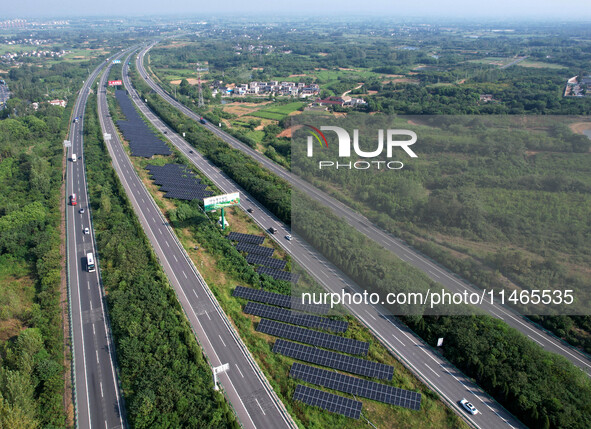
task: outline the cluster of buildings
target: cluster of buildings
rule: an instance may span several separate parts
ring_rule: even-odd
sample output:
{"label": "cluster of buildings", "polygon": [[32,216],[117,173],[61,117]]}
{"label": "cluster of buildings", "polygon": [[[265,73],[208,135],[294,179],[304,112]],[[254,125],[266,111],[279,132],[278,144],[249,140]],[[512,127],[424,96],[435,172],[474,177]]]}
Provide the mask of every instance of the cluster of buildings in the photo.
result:
{"label": "cluster of buildings", "polygon": [[233,84],[225,86],[220,80],[212,85],[212,95],[219,93],[223,95],[274,95],[291,96],[305,98],[319,94],[319,84],[308,84],[304,83],[269,81],[271,82],[251,82],[248,84],[241,84],[237,85]]}
{"label": "cluster of buildings", "polygon": [[55,58],[59,58],[71,52],[70,51],[60,50],[61,51],[36,50],[36,51],[16,53],[17,52],[8,52],[0,56],[0,60],[7,62],[14,61],[20,58],[31,57],[44,58],[48,57]]}
{"label": "cluster of buildings", "polygon": [[367,104],[367,103],[364,99],[351,97],[346,95],[342,96],[334,96],[323,99],[317,99],[310,105],[313,107],[326,107],[333,106],[350,107],[354,107],[361,106]]}
{"label": "cluster of buildings", "polygon": [[6,39],[2,42],[3,44],[12,45],[16,45],[21,44],[37,46],[52,43],[52,41],[47,39],[38,39],[28,38],[24,38],[22,39],[10,40]]}
{"label": "cluster of buildings", "polygon": [[587,95],[591,95],[591,76],[574,76],[568,80],[565,88],[564,97],[582,97]]}

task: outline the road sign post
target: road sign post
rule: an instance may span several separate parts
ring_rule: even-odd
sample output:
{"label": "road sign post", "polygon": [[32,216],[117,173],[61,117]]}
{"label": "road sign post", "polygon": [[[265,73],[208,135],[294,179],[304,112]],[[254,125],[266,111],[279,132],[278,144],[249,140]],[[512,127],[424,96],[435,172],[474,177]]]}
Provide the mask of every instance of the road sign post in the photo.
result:
{"label": "road sign post", "polygon": [[229,364],[227,363],[217,367],[213,367],[212,369],[214,381],[214,390],[219,390],[218,383],[217,375],[218,373],[227,372],[229,369]]}

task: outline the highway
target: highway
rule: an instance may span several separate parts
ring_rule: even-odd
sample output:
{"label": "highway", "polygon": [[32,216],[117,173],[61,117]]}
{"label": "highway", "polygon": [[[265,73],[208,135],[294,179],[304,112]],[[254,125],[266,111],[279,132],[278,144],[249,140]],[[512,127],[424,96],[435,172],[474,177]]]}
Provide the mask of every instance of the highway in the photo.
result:
{"label": "highway", "polygon": [[107,71],[100,81],[98,100],[99,119],[103,133],[109,134],[110,138],[105,139],[115,170],[124,188],[138,218],[175,292],[193,330],[213,368],[229,363],[229,370],[219,375],[218,379],[244,428],[291,428],[296,426],[237,333],[233,328],[208,286],[197,270],[137,174],[121,143],[112,120],[109,116],[105,90]]}
{"label": "highway", "polygon": [[[375,335],[386,348],[430,387],[440,395],[445,402],[474,427],[479,428],[518,428],[525,427],[456,368],[444,359],[414,333],[395,318],[387,317],[384,309],[379,306],[359,305],[348,307],[349,311]],[[248,214],[264,230],[272,226],[280,230],[276,235],[270,235],[299,265],[303,267],[328,291],[338,292],[347,287],[361,292],[360,287],[311,246],[295,235],[290,242],[283,237],[291,231],[261,204],[244,190],[233,182],[227,175],[205,158],[179,135],[156,116],[148,107],[133,88],[127,73],[128,62],[125,61],[123,77],[124,84],[129,91],[135,104],[157,129],[166,132],[164,136],[182,152],[195,166],[224,192],[241,192],[241,209],[253,208],[253,212]],[[457,403],[464,397],[473,402],[480,412],[477,416],[469,416]]]}
{"label": "highway", "polygon": [[[81,428],[126,428],[123,404],[115,368],[115,352],[110,330],[102,286],[97,268],[94,272],[88,272],[86,264],[86,253],[93,253],[96,260],[96,249],[88,196],[84,159],[83,134],[84,114],[90,88],[107,62],[104,62],[96,68],[85,82],[76,101],[72,116],[79,118],[78,122],[71,122],[69,136],[71,143],[68,152],[66,181],[67,259],[67,264],[70,294],[70,308],[74,363],[74,377],[76,412],[76,427]],[[69,203],[69,197],[76,193],[77,205],[73,206]],[[123,56],[123,51],[108,60]],[[89,234],[84,234],[84,228],[89,228]],[[75,153],[76,161],[71,158]]]}
{"label": "highway", "polygon": [[[396,254],[399,258],[422,271],[433,281],[440,284],[449,291],[461,293],[465,291],[481,294],[479,289],[458,276],[451,273],[423,255],[401,240],[373,224],[369,219],[297,176],[291,173],[268,158],[217,127],[209,123],[202,125],[221,138],[233,147],[252,157],[267,169],[282,178],[307,195],[326,206],[356,229],[388,250]],[[591,376],[591,358],[545,330],[527,318],[508,307],[496,304],[491,304],[489,297],[479,307],[490,315],[500,319],[538,344],[546,350],[563,356],[586,373]],[[136,66],[140,75],[149,86],[167,102],[190,118],[198,122],[200,117],[168,94],[147,74],[143,64],[145,53],[154,45],[150,45],[142,50],[136,60]]]}

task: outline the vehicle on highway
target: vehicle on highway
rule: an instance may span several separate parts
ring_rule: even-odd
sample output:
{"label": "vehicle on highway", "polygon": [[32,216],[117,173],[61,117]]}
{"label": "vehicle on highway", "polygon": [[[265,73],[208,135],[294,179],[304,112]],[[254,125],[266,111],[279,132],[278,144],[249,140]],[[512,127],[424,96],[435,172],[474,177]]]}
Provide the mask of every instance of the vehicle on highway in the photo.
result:
{"label": "vehicle on highway", "polygon": [[86,257],[87,267],[88,272],[93,272],[95,271],[95,267],[94,258],[92,253],[87,253]]}
{"label": "vehicle on highway", "polygon": [[77,200],[76,195],[75,193],[70,195],[70,204],[73,206],[77,205]]}
{"label": "vehicle on highway", "polygon": [[249,213],[253,213],[253,209],[252,208],[248,208],[247,211]]}
{"label": "vehicle on highway", "polygon": [[84,229],[84,234],[89,234],[89,229],[90,228],[86,227]]}
{"label": "vehicle on highway", "polygon": [[293,240],[292,239],[292,236],[289,234],[288,234],[284,237],[289,241]]}
{"label": "vehicle on highway", "polygon": [[205,124],[207,123],[205,119],[202,117],[200,119],[200,123]]}
{"label": "vehicle on highway", "polygon": [[277,229],[273,227],[269,227],[268,230],[270,233],[274,234],[278,231]]}
{"label": "vehicle on highway", "polygon": [[475,406],[466,399],[464,397],[460,402],[460,403],[470,414],[475,415],[478,413],[478,410],[474,407]]}
{"label": "vehicle on highway", "polygon": [[164,130],[163,133],[166,134],[167,134],[167,130]]}
{"label": "vehicle on highway", "polygon": [[189,153],[192,154],[195,152],[192,150],[190,150]]}
{"label": "vehicle on highway", "polygon": [[72,162],[76,162],[77,160],[77,158],[76,153],[73,153],[71,158]]}
{"label": "vehicle on highway", "polygon": [[84,208],[81,208],[79,211],[80,214],[84,214],[85,210]]}

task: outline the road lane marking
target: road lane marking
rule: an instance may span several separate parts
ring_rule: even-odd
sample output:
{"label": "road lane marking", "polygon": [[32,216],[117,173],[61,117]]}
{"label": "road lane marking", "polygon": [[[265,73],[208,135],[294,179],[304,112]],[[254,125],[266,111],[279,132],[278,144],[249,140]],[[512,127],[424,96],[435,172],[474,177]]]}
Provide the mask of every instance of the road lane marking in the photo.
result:
{"label": "road lane marking", "polygon": [[173,254],[173,256],[176,262],[178,263],[178,259],[177,259],[176,255]]}
{"label": "road lane marking", "polygon": [[96,350],[96,357],[97,363],[100,363],[98,352],[98,350]]}
{"label": "road lane marking", "polygon": [[96,335],[95,329],[95,325],[93,323],[92,325],[93,331],[93,335]]}
{"label": "road lane marking", "polygon": [[267,414],[264,411],[257,398],[255,398],[256,403],[257,403],[261,410],[264,416],[265,415]]}
{"label": "road lane marking", "polygon": [[188,278],[184,270],[182,272],[186,279]]}
{"label": "road lane marking", "polygon": [[104,397],[103,390],[103,386],[101,381],[100,383],[101,397]]}
{"label": "road lane marking", "polygon": [[426,362],[425,365],[429,370],[431,370],[439,379],[440,375],[437,372],[430,367]]}
{"label": "road lane marking", "polygon": [[226,345],[221,336],[221,335],[218,334],[218,336],[220,339],[220,340],[224,346],[225,348],[226,346]]}
{"label": "road lane marking", "polygon": [[244,376],[241,371],[237,364],[235,364],[236,367],[242,378],[244,378]]}
{"label": "road lane marking", "polygon": [[199,298],[197,293],[195,289],[193,289],[193,291],[196,297]]}
{"label": "road lane marking", "polygon": [[394,338],[404,346],[406,345],[397,337],[393,334],[392,335],[393,339]]}
{"label": "road lane marking", "polygon": [[364,310],[373,320],[377,320],[373,315],[366,310]]}

